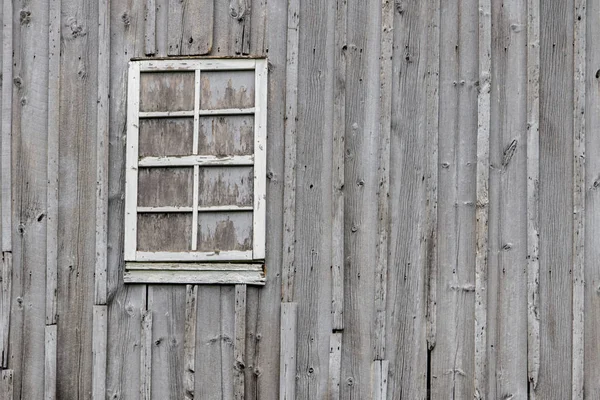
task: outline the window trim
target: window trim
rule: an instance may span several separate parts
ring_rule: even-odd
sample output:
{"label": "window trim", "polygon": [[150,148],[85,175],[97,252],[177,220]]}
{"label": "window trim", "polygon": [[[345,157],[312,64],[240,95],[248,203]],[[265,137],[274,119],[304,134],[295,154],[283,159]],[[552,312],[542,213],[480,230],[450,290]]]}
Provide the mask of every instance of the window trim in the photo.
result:
{"label": "window trim", "polygon": [[[264,284],[264,265],[259,268],[262,272],[257,276],[257,263],[264,263],[266,242],[266,185],[267,87],[268,64],[266,59],[167,59],[129,61],[127,107],[127,142],[126,146],[124,259],[126,263],[125,282],[153,282],[160,277],[166,282],[197,283],[245,283]],[[205,115],[239,115],[254,114],[254,154],[247,156],[234,156],[222,157],[198,154],[199,118]],[[138,168],[191,166],[194,170],[193,207],[138,207]],[[253,207],[228,206],[198,207],[199,166],[236,166],[253,166]],[[165,72],[170,71],[195,71],[194,110],[170,112],[140,112],[140,72]],[[235,210],[252,211],[252,249],[245,251],[220,251],[202,252],[196,251],[199,213],[215,211],[231,211]],[[137,220],[139,212],[192,212],[192,225],[191,250],[184,252],[150,252],[137,250]],[[193,154],[186,156],[154,157],[139,157],[139,120],[143,118],[163,118],[168,117],[193,117]],[[255,72],[255,96],[254,107],[241,109],[200,110],[200,78],[203,71],[220,71],[251,70]],[[244,262],[249,264],[231,264],[231,262]]]}

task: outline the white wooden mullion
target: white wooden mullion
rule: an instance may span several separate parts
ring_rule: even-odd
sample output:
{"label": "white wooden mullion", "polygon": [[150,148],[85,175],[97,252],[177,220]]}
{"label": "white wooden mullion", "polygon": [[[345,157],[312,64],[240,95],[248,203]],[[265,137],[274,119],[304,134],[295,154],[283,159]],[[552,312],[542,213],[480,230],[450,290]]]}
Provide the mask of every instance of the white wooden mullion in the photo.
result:
{"label": "white wooden mullion", "polygon": [[149,157],[144,157],[139,160],[138,165],[140,167],[167,167],[190,166],[198,165],[199,166],[250,166],[254,165],[254,155],[242,156],[228,156],[224,157],[201,155],[194,155],[190,156],[171,156]]}
{"label": "white wooden mullion", "polygon": [[229,251],[207,252],[136,252],[136,260],[139,261],[217,261],[247,261],[253,259],[253,250],[246,251],[233,250]]}
{"label": "white wooden mullion", "polygon": [[[137,207],[137,212],[140,213],[193,213],[193,207],[167,206],[158,206],[156,207]],[[198,213],[205,212],[224,212],[233,211],[231,212],[240,211],[252,211],[254,207],[250,206],[226,205],[221,205],[219,206],[206,206],[202,207],[198,206],[197,209]]]}
{"label": "white wooden mullion", "polygon": [[267,135],[267,83],[268,65],[266,60],[257,60],[256,64],[255,79],[255,104],[254,149],[255,153],[254,170],[254,204],[253,227],[253,259],[265,259],[266,225],[266,157]]}
{"label": "white wooden mullion", "polygon": [[[192,227],[191,248],[192,252],[197,250],[198,231],[198,213],[199,191],[199,166],[194,164],[193,182]],[[194,107],[193,145],[193,154],[198,156],[199,136],[199,119],[200,97],[200,69],[195,69],[195,84]]]}
{"label": "white wooden mullion", "polygon": [[240,70],[253,70],[257,62],[262,60],[250,59],[230,59],[226,60],[220,59],[185,59],[175,60],[167,59],[165,60],[146,60],[138,61],[140,66],[140,70],[144,72],[149,71],[193,71],[198,69],[205,70],[229,70],[233,71]]}
{"label": "white wooden mullion", "polygon": [[136,261],[137,237],[137,215],[138,165],[139,106],[140,88],[140,73],[139,64],[135,62],[129,63],[128,84],[127,123],[126,174],[125,179],[126,183],[125,208],[124,256],[126,261]]}
{"label": "white wooden mullion", "polygon": [[235,115],[254,114],[256,111],[255,107],[251,107],[249,108],[242,108],[226,109],[222,109],[200,110],[199,113],[202,116],[212,116],[231,115]]}
{"label": "white wooden mullion", "polygon": [[187,111],[153,111],[139,112],[139,119],[146,118],[164,118],[187,117],[194,117],[194,111]]}

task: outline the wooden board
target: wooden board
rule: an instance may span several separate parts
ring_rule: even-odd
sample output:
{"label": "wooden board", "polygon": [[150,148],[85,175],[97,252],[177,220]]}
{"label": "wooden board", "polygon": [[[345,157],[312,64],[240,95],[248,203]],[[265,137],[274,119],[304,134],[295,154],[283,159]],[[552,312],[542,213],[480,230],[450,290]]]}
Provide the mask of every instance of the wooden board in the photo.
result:
{"label": "wooden board", "polygon": [[201,97],[200,108],[204,110],[209,110],[253,107],[255,98],[255,80],[253,71],[241,71],[233,73],[228,71],[206,71],[201,74]]}
{"label": "wooden board", "polygon": [[221,116],[217,117],[201,117],[199,123],[199,145],[198,154],[212,154],[220,156],[229,155],[249,155],[254,153],[254,118],[251,116]]}
{"label": "wooden board", "polygon": [[243,251],[252,249],[252,212],[242,212],[224,213],[217,212],[213,213],[201,213],[198,218],[198,251],[232,250]]}
{"label": "wooden board", "polygon": [[200,168],[199,173],[199,200],[198,204],[200,207],[221,206],[232,205],[230,206],[252,207],[254,199],[253,184],[254,169],[251,167],[211,167],[207,168]]}
{"label": "wooden board", "polygon": [[192,221],[192,217],[191,213],[159,213],[145,214],[138,214],[137,224],[138,226],[137,246],[138,251],[144,251],[153,252],[162,251],[166,252],[185,251],[191,250]]}
{"label": "wooden board", "polygon": [[138,172],[138,206],[158,207],[161,206],[192,206],[193,168],[141,168]]}
{"label": "wooden board", "polygon": [[192,154],[193,132],[193,118],[162,118],[160,119],[141,119],[139,122],[139,157],[152,156],[180,156]]}
{"label": "wooden board", "polygon": [[214,0],[207,0],[195,1],[187,0],[183,1],[177,0],[172,0],[168,2],[168,55],[205,55],[211,52],[213,44],[213,29],[214,17],[213,19]]}
{"label": "wooden board", "polygon": [[194,106],[194,73],[190,72],[145,72],[140,74],[140,106],[139,111],[147,112],[154,111],[185,111],[193,110]]}

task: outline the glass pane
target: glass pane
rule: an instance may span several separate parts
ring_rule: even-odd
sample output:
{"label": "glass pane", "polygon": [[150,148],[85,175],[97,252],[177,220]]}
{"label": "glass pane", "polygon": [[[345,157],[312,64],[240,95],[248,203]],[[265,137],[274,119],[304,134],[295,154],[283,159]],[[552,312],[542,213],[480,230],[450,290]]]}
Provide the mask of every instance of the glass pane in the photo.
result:
{"label": "glass pane", "polygon": [[198,251],[220,251],[235,250],[246,251],[252,249],[252,212],[215,212],[205,213],[201,212],[198,216]]}
{"label": "glass pane", "polygon": [[144,72],[140,74],[140,111],[193,111],[194,107],[194,95],[195,73],[193,72]]}
{"label": "glass pane", "polygon": [[194,123],[193,118],[161,118],[157,119],[140,119],[139,124],[139,157],[152,156],[179,156],[192,154],[193,140],[193,129]]}
{"label": "glass pane", "polygon": [[217,109],[242,108],[254,107],[255,87],[255,71],[204,71],[201,74],[201,101],[200,108],[212,110]]}
{"label": "glass pane", "polygon": [[160,168],[140,168],[138,172],[138,206],[147,207],[170,206],[186,206],[191,207],[193,202],[193,167],[172,167],[164,168]]}
{"label": "glass pane", "polygon": [[200,117],[199,129],[199,154],[224,156],[231,155],[251,155],[254,151],[254,117],[251,115],[241,115],[237,116]]}
{"label": "glass pane", "polygon": [[253,167],[208,167],[199,169],[199,206],[222,206],[226,205],[249,206],[253,206]]}
{"label": "glass pane", "polygon": [[173,252],[178,251],[191,251],[192,223],[192,213],[139,213],[137,220],[137,241],[138,251],[150,251],[154,252],[167,251]]}

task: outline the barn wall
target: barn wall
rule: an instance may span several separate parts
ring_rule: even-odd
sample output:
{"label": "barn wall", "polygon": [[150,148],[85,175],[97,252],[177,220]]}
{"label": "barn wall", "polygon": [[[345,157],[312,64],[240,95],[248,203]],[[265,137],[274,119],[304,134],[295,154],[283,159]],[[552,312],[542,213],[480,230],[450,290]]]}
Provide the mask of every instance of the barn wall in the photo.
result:
{"label": "barn wall", "polygon": [[[1,193],[0,399],[165,399],[170,398],[323,399],[474,399],[594,399],[600,397],[600,313],[597,232],[600,227],[598,190],[600,109],[599,60],[600,0],[512,1],[268,0],[100,0],[2,0]],[[189,56],[268,57],[267,282],[266,287],[123,284],[123,241],[127,67],[131,58]]]}

